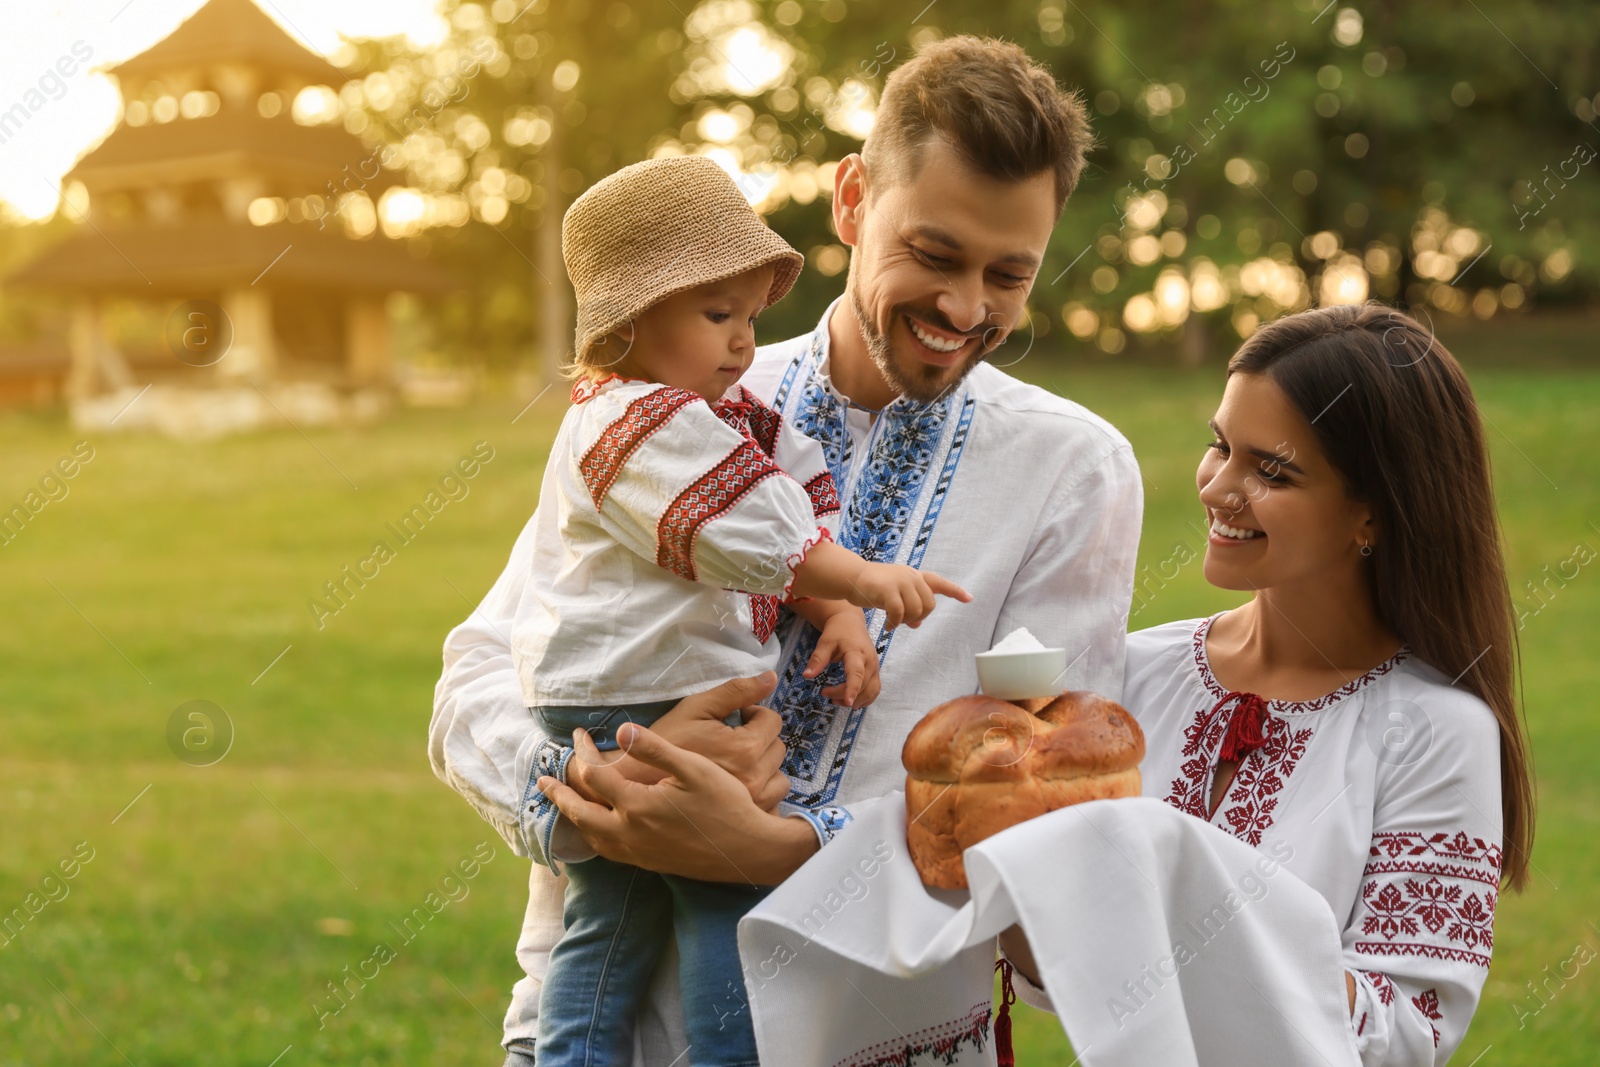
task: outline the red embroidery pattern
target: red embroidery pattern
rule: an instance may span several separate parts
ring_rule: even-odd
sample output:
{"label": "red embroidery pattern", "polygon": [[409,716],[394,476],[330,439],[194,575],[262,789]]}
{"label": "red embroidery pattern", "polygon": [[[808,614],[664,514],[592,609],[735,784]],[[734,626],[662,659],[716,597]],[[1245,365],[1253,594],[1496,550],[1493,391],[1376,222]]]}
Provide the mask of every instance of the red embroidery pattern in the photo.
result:
{"label": "red embroidery pattern", "polygon": [[836,1063],[833,1067],[909,1067],[916,1060],[926,1056],[947,1064],[953,1062],[962,1044],[971,1043],[975,1050],[982,1051],[988,1042],[990,1005],[986,1002],[972,1008],[967,1015],[868,1047]]}
{"label": "red embroidery pattern", "polygon": [[1271,827],[1278,802],[1277,794],[1282,790],[1299,759],[1303,756],[1314,727],[1294,728],[1286,720],[1269,717],[1267,721],[1267,740],[1261,748],[1249,754],[1240,764],[1219,809],[1230,832],[1254,847],[1259,845],[1266,830]]}
{"label": "red embroidery pattern", "polygon": [[[1355,942],[1356,950],[1376,955],[1416,955],[1488,967],[1493,945],[1493,925],[1503,853],[1500,847],[1463,833],[1397,831],[1375,833],[1360,895],[1368,911],[1360,926],[1363,937],[1375,939]],[[1465,881],[1483,885],[1481,892],[1458,883]]]}
{"label": "red embroidery pattern", "polygon": [[750,601],[752,616],[752,630],[757,640],[764,644],[775,630],[779,616],[779,598],[773,595],[759,594],[750,594]]}
{"label": "red embroidery pattern", "polygon": [[1395,989],[1389,977],[1381,972],[1369,971],[1363,971],[1371,983],[1381,1003],[1386,1006],[1393,1003],[1395,996]]}
{"label": "red embroidery pattern", "polygon": [[728,425],[753,442],[770,457],[775,458],[775,448],[783,416],[761,402],[759,398],[741,385],[735,385],[730,391],[712,405],[713,411]]}
{"label": "red embroidery pattern", "polygon": [[1365,873],[1426,873],[1476,880],[1497,889],[1503,858],[1502,848],[1459,831],[1453,835],[1443,832],[1428,835],[1413,831],[1375,833]]}
{"label": "red embroidery pattern", "polygon": [[[1414,955],[1469,963],[1488,968],[1493,942],[1493,917],[1498,895],[1491,889],[1480,895],[1434,877],[1385,881],[1370,879],[1362,885],[1362,898],[1367,910],[1361,929],[1363,937],[1380,937],[1381,941],[1356,941],[1355,950],[1376,955]],[[1420,940],[1424,930],[1436,940]]]}
{"label": "red embroidery pattern", "polygon": [[[1280,793],[1304,753],[1315,727],[1295,728],[1288,720],[1269,715],[1264,724],[1267,736],[1264,744],[1241,761],[1218,811],[1225,829],[1255,847],[1273,823]],[[1183,761],[1164,801],[1177,808],[1209,822],[1213,817],[1206,811],[1208,787],[1230,716],[1226,709],[1204,709],[1184,732]]]}
{"label": "red embroidery pattern", "polygon": [[[1388,660],[1347,683],[1331,693],[1306,701],[1271,700],[1267,702],[1270,712],[1283,715],[1297,715],[1321,710],[1356,692],[1377,679],[1389,673],[1410,656],[1410,650],[1404,647]],[[1218,683],[1211,671],[1206,651],[1206,634],[1220,614],[1201,621],[1194,634],[1192,641],[1195,664],[1204,685],[1218,700],[1229,693]]]}
{"label": "red embroidery pattern", "polygon": [[580,460],[580,472],[597,508],[601,506],[622,467],[637,448],[684,407],[700,399],[695,393],[664,386],[629,403],[623,415],[608,425]]}
{"label": "red embroidery pattern", "polygon": [[693,554],[695,540],[703,526],[727,511],[764,478],[784,474],[751,440],[745,440],[713,468],[683,490],[669,505],[659,521],[657,531],[657,564],[690,581],[697,580]]}
{"label": "red embroidery pattern", "polygon": [[[1305,750],[1315,728],[1314,718],[1301,728],[1293,723],[1293,717],[1325,709],[1395,669],[1410,653],[1402,648],[1395,656],[1329,694],[1307,701],[1267,700],[1266,742],[1241,762],[1217,811],[1223,827],[1255,847],[1274,821],[1279,794]],[[1208,793],[1230,715],[1216,707],[1200,709],[1184,732],[1183,759],[1164,802],[1210,822],[1215,817],[1207,812]],[[1218,702],[1231,694],[1212,675],[1206,652],[1206,637],[1217,615],[1199,623],[1192,638],[1194,664],[1204,686]]]}
{"label": "red embroidery pattern", "polygon": [[[1442,1021],[1442,1014],[1439,1009],[1438,995],[1435,989],[1429,988],[1416,997],[1412,998],[1412,1002],[1422,1014],[1432,1022]],[[1441,1035],[1438,1026],[1432,1025],[1434,1045],[1438,1046]]]}
{"label": "red embroidery pattern", "polygon": [[761,449],[770,456],[775,456],[775,449],[782,421],[781,415],[761,402],[756,396],[743,386],[736,386],[734,395],[747,424],[749,433]]}
{"label": "red embroidery pattern", "polygon": [[[714,409],[721,419],[758,446],[764,453],[776,461],[776,445],[782,422],[781,414],[765,406],[757,397],[742,386],[736,386],[734,390],[715,405]],[[812,504],[814,517],[822,517],[837,514],[841,507],[834,480],[828,471],[824,470],[803,483]]]}
{"label": "red embroidery pattern", "polygon": [[841,506],[835,481],[829,471],[823,471],[803,484],[812,502],[814,516],[821,517],[837,514]]}
{"label": "red embroidery pattern", "polygon": [[1181,753],[1184,760],[1164,802],[1203,820],[1208,820],[1205,792],[1210,770],[1215,764],[1215,754],[1219,749],[1226,726],[1226,714],[1218,714],[1215,708],[1201,710],[1184,732],[1184,743]]}

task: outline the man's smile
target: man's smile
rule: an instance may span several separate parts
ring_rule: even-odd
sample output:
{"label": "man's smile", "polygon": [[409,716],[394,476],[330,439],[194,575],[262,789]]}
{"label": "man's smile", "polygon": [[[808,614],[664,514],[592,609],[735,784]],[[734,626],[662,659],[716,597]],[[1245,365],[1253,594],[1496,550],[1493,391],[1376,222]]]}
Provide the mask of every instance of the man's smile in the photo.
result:
{"label": "man's smile", "polygon": [[919,359],[942,366],[952,366],[962,361],[970,345],[978,339],[966,334],[953,333],[933,326],[908,314],[902,316],[917,346]]}

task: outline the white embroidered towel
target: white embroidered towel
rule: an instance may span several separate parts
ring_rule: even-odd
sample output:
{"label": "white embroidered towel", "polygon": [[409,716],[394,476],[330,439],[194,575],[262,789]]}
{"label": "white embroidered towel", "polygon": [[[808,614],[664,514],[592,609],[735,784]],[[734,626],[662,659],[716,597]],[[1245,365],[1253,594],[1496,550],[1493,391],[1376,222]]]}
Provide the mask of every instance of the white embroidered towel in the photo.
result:
{"label": "white embroidered towel", "polygon": [[864,1067],[871,1064],[994,1064],[989,1018],[996,935],[1020,920],[1064,1030],[1086,1067],[1279,1066],[1288,1063],[1349,1067],[1360,1063],[1348,1018],[1338,926],[1324,899],[1274,860],[1273,856],[1150,797],[1100,801],[1065,808],[1009,829],[965,852],[970,892],[925,889],[906,850],[903,793],[853,807],[855,821],[739,923],[739,945],[762,1063],[768,1067]]}

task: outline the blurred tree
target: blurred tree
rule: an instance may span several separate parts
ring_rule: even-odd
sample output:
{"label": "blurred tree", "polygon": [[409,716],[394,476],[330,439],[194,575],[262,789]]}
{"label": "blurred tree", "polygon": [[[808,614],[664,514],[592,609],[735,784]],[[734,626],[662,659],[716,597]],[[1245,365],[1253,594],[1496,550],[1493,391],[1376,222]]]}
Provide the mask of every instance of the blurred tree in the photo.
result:
{"label": "blurred tree", "polygon": [[399,232],[414,232],[430,254],[469,282],[468,288],[428,310],[434,348],[463,362],[501,367],[524,362],[535,349],[546,373],[571,346],[570,291],[559,255],[559,223],[571,198],[608,172],[643,157],[662,130],[676,128],[680,110],[663,91],[681,65],[683,16],[667,5],[637,5],[601,0],[494,0],[488,5],[447,0],[440,7],[451,28],[445,42],[419,55],[398,40],[358,42],[357,68],[376,71],[342,93],[392,149],[389,160],[408,169],[413,192],[390,194],[417,198]]}
{"label": "blurred tree", "polygon": [[[1030,303],[1035,335],[1064,330],[1113,354],[1135,337],[1176,341],[1191,360],[1293,307],[1374,297],[1470,317],[1592,297],[1600,280],[1600,170],[1594,41],[1600,40],[1600,7],[1574,0],[1544,3],[1533,21],[1502,1],[1463,10],[1436,0],[1345,5],[1306,0],[1265,7],[1229,0],[1200,5],[1161,0],[1135,8],[1085,0],[936,0],[920,10],[853,0],[706,0],[694,7],[590,0],[496,0],[487,6],[444,0],[450,39],[421,56],[387,42],[363,44],[364,59],[382,70],[346,97],[366,109],[426,197],[415,224],[435,255],[472,278],[471,289],[429,312],[440,350],[496,365],[525,359],[543,320],[545,358],[568,346],[556,226],[570,197],[614,168],[656,152],[705,151],[741,173],[745,191],[809,260],[797,292],[765,318],[764,337],[803,331],[840,287],[847,258],[831,229],[827,208],[834,162],[860,147],[884,76],[923,43],[958,31],[1016,39],[1089,102],[1100,143],[1057,231]],[[478,64],[461,91],[443,85],[465,60]]]}
{"label": "blurred tree", "polygon": [[[1303,0],[1287,5],[1154,3],[1137,7],[1058,0],[940,0],[914,12],[840,0],[768,0],[758,12],[796,52],[791,74],[759,100],[781,129],[778,155],[794,154],[791,166],[836,159],[859,146],[857,111],[870,110],[883,74],[925,41],[963,31],[1017,40],[1090,103],[1100,146],[1066,212],[1031,300],[1038,333],[1056,324],[1114,353],[1131,333],[1182,338],[1191,357],[1293,307],[1368,297],[1480,317],[1529,305],[1592,299],[1600,274],[1600,143],[1594,40],[1600,40],[1600,7],[1575,0],[1543,4],[1532,21],[1509,3],[1485,3],[1469,12],[1440,2],[1345,5]],[[825,212],[807,205],[803,195],[774,203],[773,223],[798,243],[828,241]]]}

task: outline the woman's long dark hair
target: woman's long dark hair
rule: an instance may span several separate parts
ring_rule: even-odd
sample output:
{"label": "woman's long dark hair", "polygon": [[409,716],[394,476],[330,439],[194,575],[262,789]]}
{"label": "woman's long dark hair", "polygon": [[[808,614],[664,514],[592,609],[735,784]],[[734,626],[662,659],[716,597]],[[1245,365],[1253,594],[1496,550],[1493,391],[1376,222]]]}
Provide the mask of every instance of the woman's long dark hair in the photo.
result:
{"label": "woman's long dark hair", "polygon": [[1228,373],[1264,374],[1277,385],[1310,424],[1324,453],[1344,478],[1350,495],[1372,507],[1379,535],[1367,570],[1377,615],[1421,658],[1488,703],[1500,725],[1504,875],[1515,890],[1525,885],[1533,835],[1535,800],[1529,753],[1518,709],[1516,629],[1484,435],[1474,397],[1461,366],[1431,332],[1403,313],[1378,304],[1324,307],[1287,316],[1257,330],[1229,361]]}

